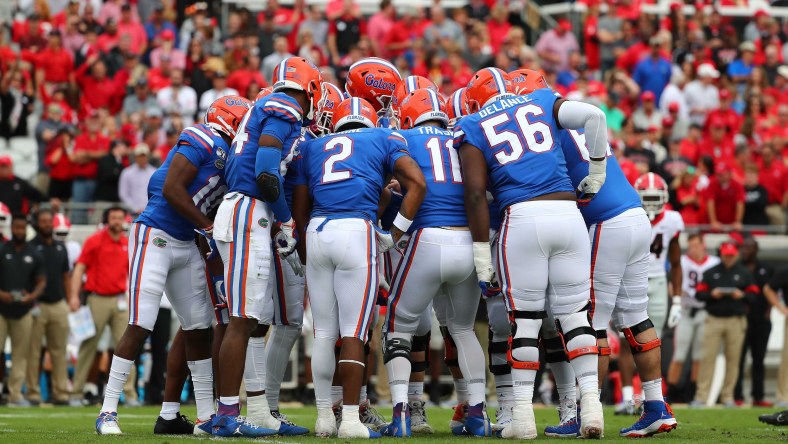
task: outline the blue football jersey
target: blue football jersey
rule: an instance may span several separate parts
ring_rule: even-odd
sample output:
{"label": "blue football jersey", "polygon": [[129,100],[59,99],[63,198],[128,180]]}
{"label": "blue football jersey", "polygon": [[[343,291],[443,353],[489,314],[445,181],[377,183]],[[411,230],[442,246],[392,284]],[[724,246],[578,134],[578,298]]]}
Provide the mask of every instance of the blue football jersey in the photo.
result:
{"label": "blue football jersey", "polygon": [[[283,189],[288,207],[292,209],[293,192],[296,184],[297,173],[295,167],[289,167],[283,178]],[[317,137],[310,131],[304,131],[298,141],[294,152],[294,156],[292,162],[296,162],[300,152],[301,147],[308,141]]]}
{"label": "blue football jersey", "polygon": [[445,226],[468,226],[464,205],[464,193],[462,176],[457,153],[453,146],[453,132],[441,128],[428,126],[422,126],[400,132],[407,142],[410,155],[418,164],[426,178],[426,194],[423,202],[411,226],[411,231],[421,228]]}
{"label": "blue football jersey", "polygon": [[511,205],[551,193],[575,191],[568,176],[565,160],[557,136],[559,132],[558,125],[553,116],[553,106],[558,97],[548,90],[538,90],[531,94],[501,99],[487,105],[477,113],[464,117],[454,128],[454,145],[456,149],[467,143],[479,149],[484,156],[487,164],[491,191],[502,211]]}
{"label": "blue football jersey", "polygon": [[170,151],[165,161],[151,177],[148,186],[148,203],[145,209],[137,218],[137,222],[162,230],[178,240],[189,240],[194,238],[196,227],[189,220],[172,208],[163,196],[163,186],[174,156],[178,154],[182,155],[198,169],[197,175],[187,189],[194,203],[206,216],[217,207],[227,190],[224,175],[224,170],[229,147],[222,137],[207,125],[199,124],[187,128],[182,132],[175,146]]}
{"label": "blue football jersey", "polygon": [[300,107],[294,99],[282,93],[273,93],[255,102],[254,106],[246,113],[239,127],[231,147],[225,173],[229,192],[240,192],[248,196],[261,199],[256,182],[255,166],[259,139],[262,135],[268,135],[274,137],[282,143],[282,163],[281,174],[285,175],[287,166],[293,157],[298,140],[301,135],[301,127],[303,115]]}
{"label": "blue football jersey", "polygon": [[[642,206],[640,198],[625,176],[618,162],[608,146],[605,184],[588,204],[578,206],[588,226],[610,219],[630,209]],[[589,155],[583,130],[560,130],[559,138],[572,184],[576,188],[589,172]]]}
{"label": "blue football jersey", "polygon": [[296,183],[307,185],[313,200],[313,207],[311,217],[358,218],[376,221],[378,205],[386,177],[393,172],[395,161],[404,156],[409,156],[407,142],[400,134],[392,130],[381,128],[369,128],[345,131],[306,142],[299,148],[300,154],[296,166],[298,177]]}

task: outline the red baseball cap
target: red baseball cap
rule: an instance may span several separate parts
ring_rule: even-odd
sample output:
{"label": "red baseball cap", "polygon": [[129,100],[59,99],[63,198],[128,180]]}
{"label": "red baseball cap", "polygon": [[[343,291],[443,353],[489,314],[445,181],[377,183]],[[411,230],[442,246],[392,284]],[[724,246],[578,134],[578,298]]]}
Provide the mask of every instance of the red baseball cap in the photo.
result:
{"label": "red baseball cap", "polygon": [[726,128],[726,124],[724,120],[720,118],[712,118],[709,122],[709,128]]}
{"label": "red baseball cap", "polygon": [[681,3],[675,2],[670,4],[670,9],[673,10],[680,10],[683,6],[683,4]]}
{"label": "red baseball cap", "polygon": [[173,31],[169,29],[164,29],[166,30],[162,31],[160,35],[161,39],[166,40],[173,40],[175,39],[175,35]]}
{"label": "red baseball cap", "polygon": [[10,155],[4,155],[0,156],[0,166],[5,166],[9,167],[13,165],[13,161]]}
{"label": "red baseball cap", "polygon": [[557,24],[558,28],[562,29],[565,31],[571,31],[573,28],[571,23],[568,19],[562,18],[557,21]]}
{"label": "red baseball cap", "polygon": [[663,117],[662,122],[662,126],[665,127],[671,127],[675,124],[675,120],[671,115],[667,115]]}
{"label": "red baseball cap", "polygon": [[640,97],[642,101],[654,101],[655,99],[655,95],[653,92],[649,91],[644,91],[641,95]]}
{"label": "red baseball cap", "polygon": [[760,9],[754,13],[754,18],[767,17],[769,17],[770,16],[768,12],[767,11],[763,9]]}
{"label": "red baseball cap", "polygon": [[738,248],[735,243],[730,242],[726,242],[720,245],[720,255],[737,255],[739,252]]}
{"label": "red baseball cap", "polygon": [[731,98],[731,92],[727,89],[721,89],[719,92],[719,96],[720,100],[726,100]]}
{"label": "red baseball cap", "polygon": [[678,112],[680,108],[680,104],[677,102],[671,102],[668,106],[668,110],[671,112]]}

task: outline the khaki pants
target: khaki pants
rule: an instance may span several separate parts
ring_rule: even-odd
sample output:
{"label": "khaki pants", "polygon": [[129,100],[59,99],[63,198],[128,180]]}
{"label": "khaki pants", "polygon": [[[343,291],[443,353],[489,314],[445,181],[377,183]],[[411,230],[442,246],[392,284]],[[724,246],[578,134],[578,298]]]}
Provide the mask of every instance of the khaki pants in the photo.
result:
{"label": "khaki pants", "polygon": [[778,372],[777,401],[781,403],[788,403],[788,316],[785,319],[783,344],[781,356],[781,361]]}
{"label": "khaki pants", "polygon": [[[87,305],[90,309],[96,329],[96,335],[82,342],[79,349],[77,365],[74,381],[72,395],[78,399],[83,396],[82,392],[94,360],[98,342],[105,328],[109,326],[114,344],[119,342],[128,324],[128,314],[126,310],[121,311],[118,306],[118,299],[114,297],[107,297],[91,294],[87,297]],[[123,389],[127,399],[137,399],[135,388],[136,372],[133,366],[129,377]]]}
{"label": "khaki pants", "polygon": [[785,225],[785,211],[780,204],[772,204],[767,206],[765,211],[771,225]]}
{"label": "khaki pants", "polygon": [[703,344],[704,349],[698,373],[696,400],[705,404],[708,398],[712,381],[716,359],[721,343],[724,347],[724,353],[726,364],[724,381],[721,394],[721,402],[731,404],[734,400],[733,394],[738,374],[738,370],[742,347],[746,333],[747,321],[745,316],[725,317],[716,317],[708,314],[706,321]]}
{"label": "khaki pants", "polygon": [[20,319],[12,319],[0,316],[0,347],[5,344],[6,337],[10,336],[12,348],[11,361],[11,371],[8,379],[9,401],[12,402],[20,401],[23,397],[21,391],[27,369],[28,359],[30,344],[30,338],[33,322],[33,315],[29,312]]}
{"label": "khaki pants", "polygon": [[33,322],[27,376],[27,398],[32,401],[41,401],[39,378],[41,356],[42,340],[45,336],[52,365],[52,401],[68,402],[69,393],[68,384],[66,348],[69,331],[68,315],[69,310],[65,300],[54,303],[43,303],[39,305],[40,311],[39,315],[33,318]]}

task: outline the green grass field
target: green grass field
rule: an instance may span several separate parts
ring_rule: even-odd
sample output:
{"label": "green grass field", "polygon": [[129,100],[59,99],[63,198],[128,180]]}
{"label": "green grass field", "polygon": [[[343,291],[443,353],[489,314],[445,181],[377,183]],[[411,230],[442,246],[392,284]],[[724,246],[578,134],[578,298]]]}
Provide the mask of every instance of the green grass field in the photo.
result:
{"label": "green grass field", "polygon": [[[13,409],[0,407],[0,444],[19,443],[29,444],[114,442],[137,443],[174,443],[200,440],[194,437],[156,436],[152,434],[153,425],[158,415],[158,408],[121,409],[121,426],[125,435],[117,437],[104,437],[95,435],[94,423],[98,408],[55,408]],[[767,443],[788,442],[788,428],[771,427],[757,421],[757,415],[770,411],[765,409],[708,410],[674,409],[680,424],[678,429],[668,434],[659,435],[651,439],[662,442],[681,443]],[[426,437],[409,438],[411,443],[446,443],[468,438],[456,438],[449,433],[447,424],[452,412],[447,409],[432,408],[427,411],[430,421],[437,433]],[[636,418],[615,416],[609,408],[606,412],[606,441],[623,441],[627,439],[618,437],[618,429],[632,424]],[[296,423],[312,428],[314,424],[316,413],[314,408],[302,408],[282,409]],[[265,440],[274,443],[304,443],[334,441],[309,437],[280,437]],[[543,408],[536,411],[537,424],[540,429],[556,419],[556,413],[553,409]],[[193,419],[195,412],[194,407],[186,407],[183,412]],[[551,440],[540,435],[539,440]],[[382,413],[389,414],[388,409],[383,409]]]}

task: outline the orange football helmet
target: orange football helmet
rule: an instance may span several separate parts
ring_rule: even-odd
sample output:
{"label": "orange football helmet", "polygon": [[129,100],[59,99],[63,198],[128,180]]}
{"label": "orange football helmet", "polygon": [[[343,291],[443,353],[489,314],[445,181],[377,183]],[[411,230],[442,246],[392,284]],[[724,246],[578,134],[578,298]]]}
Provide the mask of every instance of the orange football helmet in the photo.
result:
{"label": "orange football helmet", "polygon": [[646,173],[638,178],[634,185],[634,187],[640,196],[643,207],[652,221],[660,214],[664,211],[665,206],[669,200],[669,195],[668,186],[665,180],[660,176],[654,173]]}
{"label": "orange football helmet", "polygon": [[432,81],[425,77],[412,75],[405,78],[397,87],[394,94],[392,106],[396,109],[400,107],[404,100],[413,92],[420,89],[430,89],[436,92],[440,92],[438,88]]}
{"label": "orange football helmet", "polygon": [[469,83],[466,89],[466,97],[469,113],[476,113],[483,107],[494,99],[503,96],[509,96],[514,94],[510,78],[508,74],[502,70],[497,68],[483,68],[477,72]]}
{"label": "orange football helmet", "polygon": [[549,87],[546,80],[541,72],[530,69],[522,68],[513,71],[509,74],[515,93],[519,95],[524,95],[540,89],[550,88]]}
{"label": "orange football helmet", "polygon": [[258,93],[255,98],[255,102],[273,93],[273,88],[271,87],[266,87],[261,89]]}
{"label": "orange football helmet", "polygon": [[206,113],[204,119],[204,123],[217,131],[226,135],[231,138],[235,137],[237,129],[247,111],[253,107],[252,102],[245,98],[237,95],[228,95],[217,99],[211,104]]}
{"label": "orange football helmet", "polygon": [[466,88],[464,87],[453,92],[449,98],[447,104],[447,113],[449,120],[449,127],[453,127],[460,118],[469,114],[467,108]]}
{"label": "orange football helmet", "polygon": [[278,92],[289,89],[304,91],[307,95],[309,102],[309,108],[305,115],[307,120],[314,121],[317,109],[317,105],[320,101],[322,97],[322,88],[321,90],[322,77],[321,73],[315,65],[303,58],[299,57],[289,57],[280,62],[274,71],[273,82],[273,92]]}
{"label": "orange football helmet", "polygon": [[310,128],[313,133],[319,137],[331,133],[333,130],[332,117],[334,112],[338,106],[344,99],[344,94],[340,88],[329,82],[322,82],[322,98],[318,106],[315,123]]}
{"label": "orange football helmet", "polygon": [[369,128],[374,128],[377,123],[377,115],[374,109],[370,103],[362,98],[352,97],[342,101],[333,112],[332,121],[334,131],[339,132],[343,126],[352,123],[359,123]]}
{"label": "orange football helmet", "polygon": [[425,122],[433,120],[441,122],[445,127],[448,126],[449,120],[446,110],[446,104],[439,94],[431,89],[418,89],[405,98],[400,107],[400,116],[401,124],[403,129],[409,129]]}
{"label": "orange football helmet", "polygon": [[345,89],[349,96],[363,99],[371,104],[376,112],[390,105],[397,87],[402,82],[402,78],[397,69],[391,62],[380,58],[370,57],[361,60],[353,64],[349,69],[346,80]]}

